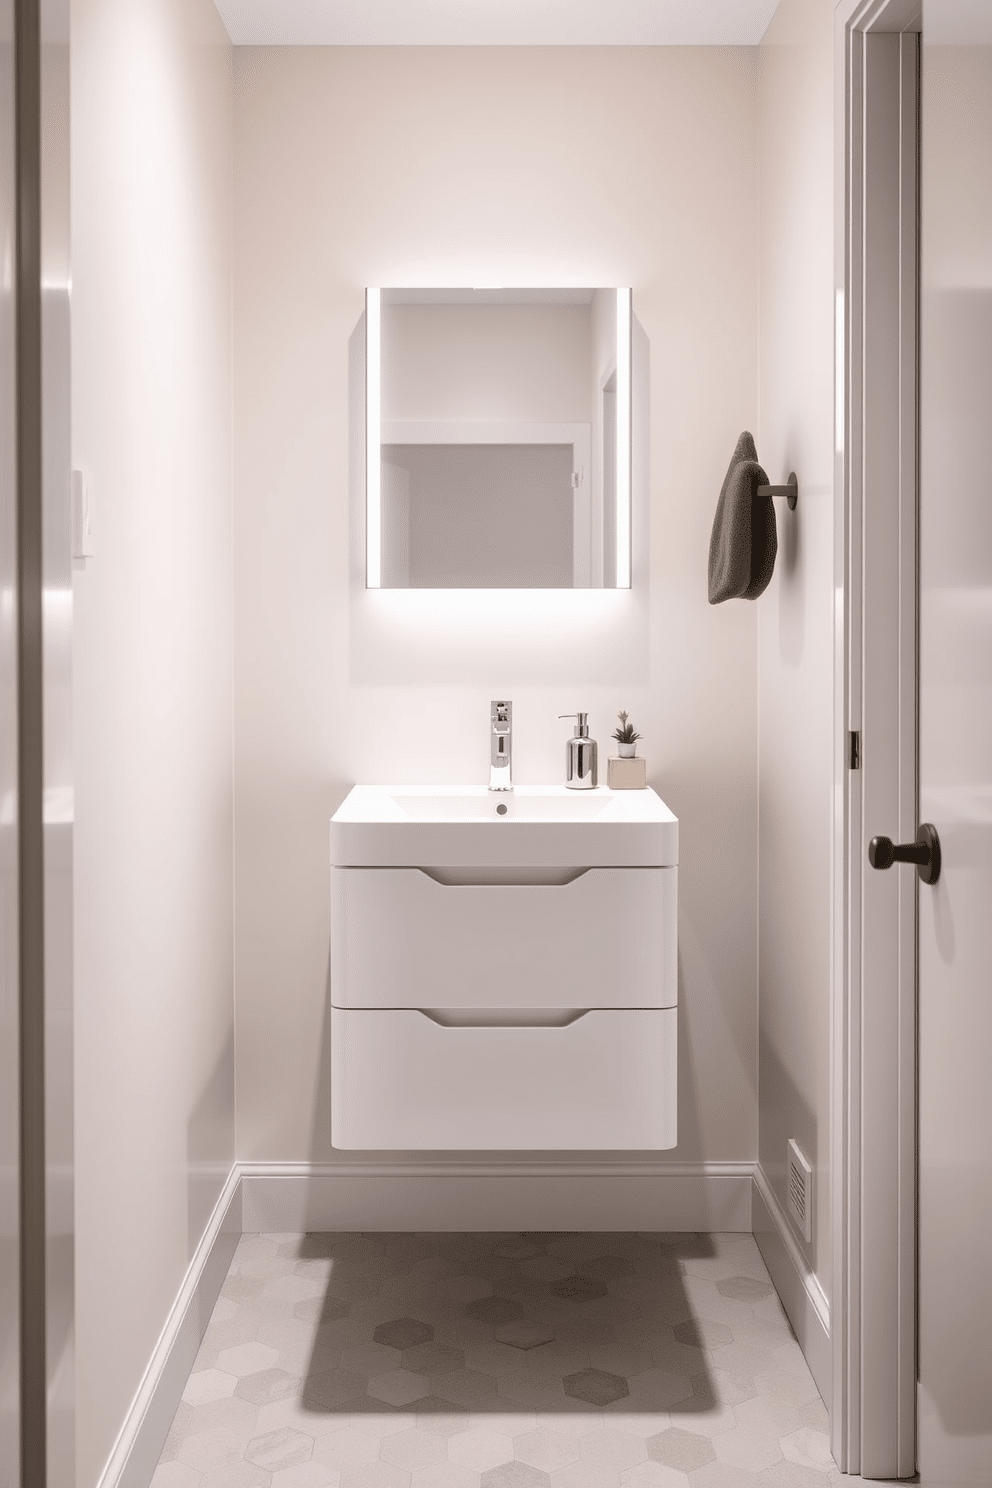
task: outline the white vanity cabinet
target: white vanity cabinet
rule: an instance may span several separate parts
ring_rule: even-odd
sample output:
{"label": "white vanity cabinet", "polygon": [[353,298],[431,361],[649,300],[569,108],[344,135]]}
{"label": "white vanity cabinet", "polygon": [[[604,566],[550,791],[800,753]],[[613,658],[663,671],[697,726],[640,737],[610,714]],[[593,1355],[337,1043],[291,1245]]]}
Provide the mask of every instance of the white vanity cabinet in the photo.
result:
{"label": "white vanity cabinet", "polygon": [[[677,1097],[677,822],[654,792],[585,792],[581,803],[559,791],[519,791],[500,817],[487,792],[415,793],[356,787],[332,822],[331,935],[332,1141],[338,1148],[409,1150],[656,1150],[675,1146]],[[356,814],[378,830],[363,835]]]}

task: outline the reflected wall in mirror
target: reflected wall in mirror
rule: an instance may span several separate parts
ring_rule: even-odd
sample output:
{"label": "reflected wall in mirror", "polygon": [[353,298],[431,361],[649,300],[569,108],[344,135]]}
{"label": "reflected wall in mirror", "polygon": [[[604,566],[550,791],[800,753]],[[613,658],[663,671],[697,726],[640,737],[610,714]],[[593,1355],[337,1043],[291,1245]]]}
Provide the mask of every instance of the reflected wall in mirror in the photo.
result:
{"label": "reflected wall in mirror", "polygon": [[626,588],[630,586],[631,298],[630,289],[368,289],[366,296],[366,583],[369,588]]}

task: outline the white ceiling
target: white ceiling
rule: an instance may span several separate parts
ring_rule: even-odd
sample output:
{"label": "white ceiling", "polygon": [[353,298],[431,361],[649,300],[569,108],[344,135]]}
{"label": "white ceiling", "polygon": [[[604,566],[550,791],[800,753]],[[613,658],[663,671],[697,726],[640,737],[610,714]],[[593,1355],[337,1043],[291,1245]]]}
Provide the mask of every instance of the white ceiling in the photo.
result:
{"label": "white ceiling", "polygon": [[214,0],[234,44],[255,45],[749,45],[759,43],[779,0]]}

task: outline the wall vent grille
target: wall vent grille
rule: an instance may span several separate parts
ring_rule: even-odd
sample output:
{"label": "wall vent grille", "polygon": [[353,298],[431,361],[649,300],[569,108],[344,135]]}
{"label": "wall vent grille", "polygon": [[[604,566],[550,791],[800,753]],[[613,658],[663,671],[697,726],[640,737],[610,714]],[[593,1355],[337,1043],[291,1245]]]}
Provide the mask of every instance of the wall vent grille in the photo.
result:
{"label": "wall vent grille", "polygon": [[801,1152],[794,1140],[790,1139],[788,1145],[787,1173],[789,1210],[797,1228],[807,1243],[812,1240],[812,1168]]}

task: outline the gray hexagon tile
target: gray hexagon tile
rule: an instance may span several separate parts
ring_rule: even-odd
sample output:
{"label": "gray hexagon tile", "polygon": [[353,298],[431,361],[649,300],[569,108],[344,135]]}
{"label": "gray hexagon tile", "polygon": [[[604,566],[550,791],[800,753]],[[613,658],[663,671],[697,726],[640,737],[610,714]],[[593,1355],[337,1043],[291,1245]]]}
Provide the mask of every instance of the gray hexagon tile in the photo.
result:
{"label": "gray hexagon tile", "polygon": [[834,1488],[840,1479],[829,1453],[828,1418],[752,1237],[738,1234],[335,1234],[243,1236],[186,1386],[151,1488]]}
{"label": "gray hexagon tile", "polygon": [[432,1324],[408,1317],[404,1317],[378,1325],[374,1330],[373,1339],[375,1343],[391,1347],[402,1351],[431,1341],[434,1337],[434,1328]]}
{"label": "gray hexagon tile", "polygon": [[502,1296],[486,1296],[469,1303],[465,1309],[465,1316],[476,1321],[497,1326],[511,1323],[524,1317],[524,1309],[519,1303]]}
{"label": "gray hexagon tile", "polygon": [[674,1426],[648,1439],[646,1446],[649,1458],[664,1465],[687,1473],[702,1467],[717,1458],[710,1440],[695,1433],[687,1432]]}
{"label": "gray hexagon tile", "polygon": [[628,1383],[624,1378],[601,1369],[588,1368],[563,1377],[562,1383],[566,1394],[595,1406],[604,1406],[625,1397],[630,1393]]}
{"label": "gray hexagon tile", "polygon": [[551,1488],[551,1479],[547,1473],[528,1464],[514,1460],[488,1470],[482,1473],[480,1481],[480,1488]]}
{"label": "gray hexagon tile", "polygon": [[553,1342],[556,1337],[556,1328],[549,1324],[529,1321],[525,1317],[496,1327],[494,1334],[496,1342],[516,1349],[528,1351]]}

